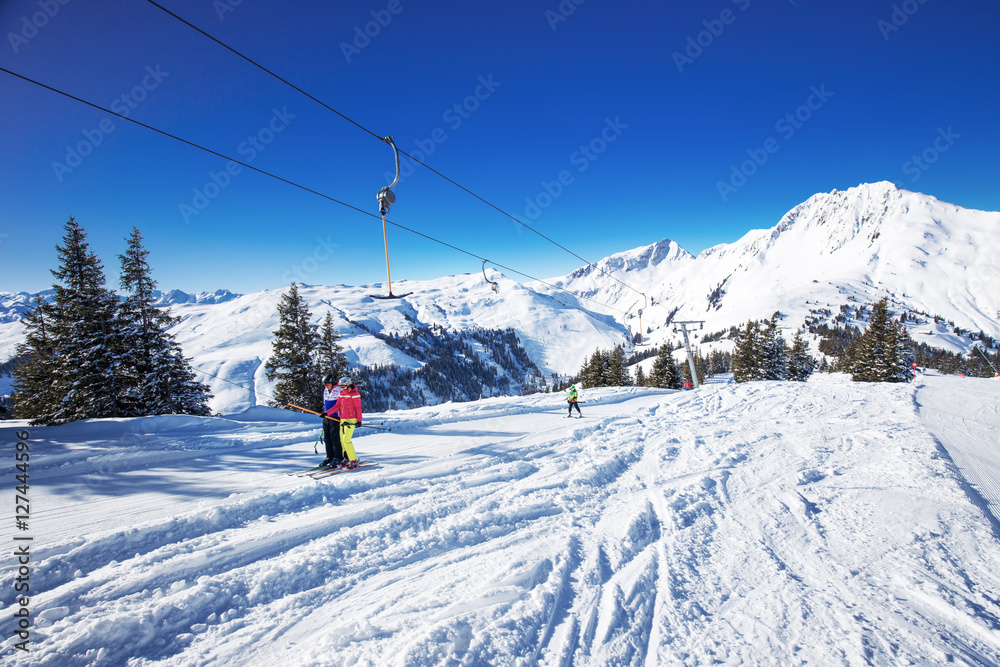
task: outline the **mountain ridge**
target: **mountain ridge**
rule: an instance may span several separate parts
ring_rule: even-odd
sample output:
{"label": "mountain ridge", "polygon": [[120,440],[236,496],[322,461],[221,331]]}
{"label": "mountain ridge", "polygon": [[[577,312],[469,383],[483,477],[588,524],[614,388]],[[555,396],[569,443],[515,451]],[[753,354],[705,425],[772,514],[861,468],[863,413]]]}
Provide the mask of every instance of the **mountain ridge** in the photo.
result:
{"label": "mountain ridge", "polygon": [[[1000,296],[987,283],[1000,278],[1000,213],[978,211],[943,202],[931,196],[907,191],[885,181],[814,195],[786,213],[773,228],[748,231],[740,240],[707,248],[692,260],[678,263],[669,274],[644,281],[649,289],[627,291],[606,278],[601,282],[577,272],[547,281],[596,299],[624,298],[627,302],[625,323],[638,330],[638,308],[644,308],[643,331],[657,342],[670,336],[657,334],[673,319],[710,320],[717,330],[777,312],[797,311],[794,318],[803,322],[808,310],[801,307],[808,301],[876,300],[885,295],[894,296],[898,308],[926,312],[995,335],[1000,328]],[[617,257],[639,255],[653,246],[645,246],[604,258],[604,266],[614,266]],[[636,272],[629,276],[611,271],[612,277],[628,282],[644,278]]]}
{"label": "mountain ridge", "polygon": [[[780,311],[785,329],[797,329],[819,310],[834,310],[843,304],[873,302],[888,295],[893,311],[920,312],[928,317],[912,328],[924,342],[953,351],[968,351],[972,343],[951,331],[956,326],[1000,336],[1000,213],[967,209],[884,181],[815,195],[789,210],[772,228],[750,230],[734,243],[715,245],[694,256],[669,238],[611,255],[562,277],[522,284],[499,274],[497,294],[479,273],[416,281],[397,281],[397,291],[414,293],[402,300],[372,299],[382,286],[304,285],[300,290],[317,322],[330,310],[351,365],[393,364],[415,370],[423,363],[387,345],[377,335],[404,335],[417,328],[436,326],[452,332],[472,328],[513,329],[525,351],[545,377],[573,375],[593,351],[626,344],[641,331],[645,344],[679,343],[671,323],[678,320],[703,321],[706,332],[717,332]],[[195,367],[205,374],[216,397],[212,409],[233,411],[264,402],[270,390],[263,371],[277,324],[276,303],[287,287],[242,295],[223,290],[190,294],[174,290],[160,294],[160,303],[181,319],[172,331]],[[0,360],[10,358],[23,335],[19,320],[32,295],[0,293]],[[731,347],[731,342],[702,343],[702,350]],[[931,322],[933,315],[955,323]]]}

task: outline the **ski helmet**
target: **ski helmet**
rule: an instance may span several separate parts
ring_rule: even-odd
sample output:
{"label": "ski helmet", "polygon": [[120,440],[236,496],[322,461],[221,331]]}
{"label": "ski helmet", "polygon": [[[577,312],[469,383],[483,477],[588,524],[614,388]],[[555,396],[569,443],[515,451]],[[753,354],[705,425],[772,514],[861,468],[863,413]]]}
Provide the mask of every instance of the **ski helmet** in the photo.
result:
{"label": "ski helmet", "polygon": [[324,385],[333,385],[335,382],[335,378],[331,375],[327,375],[324,379],[323,381]]}
{"label": "ski helmet", "polygon": [[349,376],[344,376],[340,378],[339,382],[340,386],[347,386],[353,383]]}

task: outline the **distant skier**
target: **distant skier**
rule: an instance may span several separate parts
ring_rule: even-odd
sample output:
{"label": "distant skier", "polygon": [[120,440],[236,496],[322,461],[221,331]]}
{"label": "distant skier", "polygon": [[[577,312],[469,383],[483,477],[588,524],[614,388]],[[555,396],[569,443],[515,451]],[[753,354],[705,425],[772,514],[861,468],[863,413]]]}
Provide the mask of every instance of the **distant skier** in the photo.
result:
{"label": "distant skier", "polygon": [[346,457],[341,466],[352,470],[358,466],[358,458],[352,443],[352,436],[356,427],[362,425],[362,406],[359,392],[355,383],[347,375],[339,379],[340,393],[334,409],[340,416],[340,444]]}
{"label": "distant skier", "polygon": [[684,383],[683,388],[685,390],[692,390],[693,386],[690,380],[686,380]]}
{"label": "distant skier", "polygon": [[343,388],[337,383],[331,374],[324,378],[323,405],[323,436],[327,458],[319,465],[324,466],[332,466],[339,465],[344,457],[340,437],[339,430],[338,412],[334,409]]}
{"label": "distant skier", "polygon": [[578,414],[578,418],[582,418],[582,414],[579,407],[578,400],[579,397],[577,389],[575,385],[571,385],[569,389],[568,404],[568,413],[567,418],[572,417],[572,413],[574,406],[576,409]]}

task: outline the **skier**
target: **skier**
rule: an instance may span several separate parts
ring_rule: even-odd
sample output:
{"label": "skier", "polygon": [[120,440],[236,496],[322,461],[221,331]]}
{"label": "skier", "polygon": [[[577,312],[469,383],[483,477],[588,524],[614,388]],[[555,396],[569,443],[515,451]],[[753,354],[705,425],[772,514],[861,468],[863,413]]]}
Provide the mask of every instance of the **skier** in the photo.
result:
{"label": "skier", "polygon": [[339,379],[340,394],[333,409],[340,415],[340,444],[346,457],[340,465],[345,468],[350,469],[358,468],[358,459],[352,443],[352,436],[355,428],[362,424],[362,408],[360,394],[356,385],[348,375]]}
{"label": "skier", "polygon": [[323,406],[323,436],[326,452],[326,458],[319,466],[339,466],[344,457],[339,432],[338,412],[334,409],[342,390],[341,384],[337,383],[332,375],[328,375],[324,379]]}
{"label": "skier", "polygon": [[578,400],[578,392],[575,385],[571,385],[569,388],[568,404],[568,413],[567,418],[572,417],[572,413],[574,406],[576,409],[578,414],[578,418],[582,418],[582,414],[579,407]]}

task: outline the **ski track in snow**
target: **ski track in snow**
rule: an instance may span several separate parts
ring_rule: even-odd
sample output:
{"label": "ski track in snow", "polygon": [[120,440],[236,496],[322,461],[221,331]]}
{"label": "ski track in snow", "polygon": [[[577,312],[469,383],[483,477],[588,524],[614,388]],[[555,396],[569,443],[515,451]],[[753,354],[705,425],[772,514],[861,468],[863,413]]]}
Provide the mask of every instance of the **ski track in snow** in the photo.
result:
{"label": "ski track in snow", "polygon": [[[541,395],[438,406],[384,415],[392,433],[367,431],[356,440],[360,455],[383,466],[315,481],[281,474],[313,463],[314,423],[170,418],[92,422],[74,428],[33,429],[32,505],[36,510],[32,603],[36,618],[31,665],[376,665],[939,664],[1000,665],[1000,545],[982,508],[968,500],[962,474],[995,510],[998,466],[970,476],[995,439],[999,382],[959,385],[957,378],[927,378],[922,385],[858,385],[838,376],[816,376],[808,383],[710,383],[697,392],[626,389],[590,390],[582,420],[567,419],[559,396]],[[938,431],[955,431],[966,446],[965,460]],[[13,603],[9,556],[3,571],[4,604]],[[2,660],[17,661],[7,639]]]}

